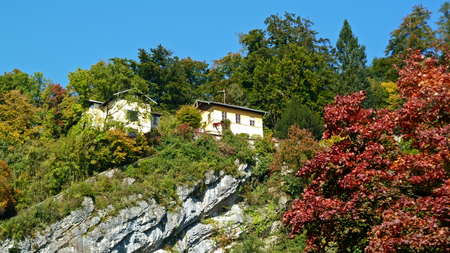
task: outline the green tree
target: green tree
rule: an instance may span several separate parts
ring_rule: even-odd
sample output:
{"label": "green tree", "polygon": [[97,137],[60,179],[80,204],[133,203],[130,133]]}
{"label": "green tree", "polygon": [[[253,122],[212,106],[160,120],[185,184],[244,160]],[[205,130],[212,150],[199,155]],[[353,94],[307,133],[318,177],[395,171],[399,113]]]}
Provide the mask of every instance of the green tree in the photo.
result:
{"label": "green tree", "polygon": [[139,49],[138,57],[139,61],[129,60],[130,66],[136,74],[148,82],[148,95],[157,102],[162,109],[167,110],[173,113],[182,105],[187,104],[191,104],[202,94],[208,78],[208,65],[204,62],[196,61],[189,58],[180,60],[177,56],[172,56],[173,52],[160,45],[148,52],[143,49]]}
{"label": "green tree", "polygon": [[88,104],[88,99],[100,101],[104,101],[111,97],[114,94],[118,92],[133,88],[142,92],[147,92],[148,86],[147,82],[135,74],[126,60],[117,58],[113,58],[110,62],[101,61],[91,66],[90,70],[83,70],[79,67],[75,72],[70,72],[68,90],[78,95],[80,104],[86,108]]}
{"label": "green tree", "polygon": [[264,40],[266,44],[248,55],[244,60],[243,69],[248,71],[249,80],[253,85],[242,85],[250,91],[248,95],[251,106],[270,112],[267,122],[268,126],[274,126],[292,97],[296,97],[300,103],[307,105],[312,110],[320,114],[323,107],[333,98],[333,93],[330,87],[333,77],[333,70],[331,66],[334,60],[329,50],[330,46],[328,40],[316,37],[317,33],[311,28],[313,24],[310,20],[301,18],[287,12],[283,18],[273,14],[264,21],[267,26]]}
{"label": "green tree", "polygon": [[385,51],[386,56],[393,56],[399,54],[406,55],[408,49],[418,49],[427,54],[431,53],[430,49],[430,45],[435,39],[434,35],[435,33],[427,22],[430,18],[431,13],[427,8],[420,5],[415,5],[412,9],[412,13],[404,18],[398,29],[397,29],[390,33],[391,37]]}
{"label": "green tree", "polygon": [[32,77],[28,74],[23,72],[18,69],[15,69],[11,72],[5,73],[4,76],[0,75],[0,93],[3,93],[14,90],[18,90],[24,95],[26,95],[35,106],[41,106],[41,94],[43,90],[51,81],[43,76],[42,72],[35,72]]}
{"label": "green tree", "polygon": [[249,102],[248,96],[249,92],[249,88],[251,88],[253,84],[251,76],[248,69],[245,66],[246,63],[242,55],[238,53],[228,53],[227,55],[218,60],[213,60],[214,63],[209,73],[209,80],[206,87],[206,100],[209,100],[221,102],[223,101],[223,94],[218,92],[219,91],[226,90],[226,102],[232,104],[244,106],[248,106]]}
{"label": "green tree", "polygon": [[395,65],[400,65],[401,63],[401,59],[397,57],[393,56],[395,57],[379,57],[381,58],[374,57],[374,58],[371,65],[367,68],[369,77],[373,79],[376,79],[382,82],[395,82],[397,81],[399,76],[398,77],[397,71],[394,66]]}
{"label": "green tree", "polygon": [[306,106],[299,103],[297,99],[294,96],[291,101],[288,105],[284,111],[280,120],[278,120],[275,128],[276,132],[276,136],[283,139],[287,138],[291,126],[296,125],[300,129],[305,129],[311,132],[315,139],[320,140],[322,136],[324,129],[323,125],[320,118],[316,113],[312,111]]}
{"label": "green tree", "polygon": [[336,44],[336,55],[337,61],[339,65],[339,69],[341,73],[345,73],[347,70],[351,70],[357,68],[363,67],[364,68],[367,61],[366,56],[365,50],[365,46],[358,43],[358,39],[353,33],[349,24],[346,19],[340,32],[339,37]]}
{"label": "green tree", "polygon": [[441,7],[439,10],[442,14],[439,18],[439,20],[435,23],[439,26],[437,32],[439,36],[439,38],[443,40],[446,45],[450,46],[450,5],[449,1],[446,1]]}
{"label": "green tree", "polygon": [[372,93],[371,85],[368,79],[368,74],[366,68],[367,58],[366,60],[365,46],[358,43],[358,38],[353,33],[347,20],[345,20],[337,41],[335,53],[338,66],[338,73],[337,84],[335,88],[335,93],[343,95],[350,93],[357,92],[362,90],[366,91],[368,98],[366,106],[370,107],[374,105],[374,99]]}

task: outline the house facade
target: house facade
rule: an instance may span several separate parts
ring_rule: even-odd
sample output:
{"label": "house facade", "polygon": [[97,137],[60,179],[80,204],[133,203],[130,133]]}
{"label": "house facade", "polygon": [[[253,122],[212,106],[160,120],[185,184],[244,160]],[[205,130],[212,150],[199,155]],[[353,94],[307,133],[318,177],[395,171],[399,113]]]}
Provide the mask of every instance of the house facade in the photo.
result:
{"label": "house facade", "polygon": [[[86,113],[91,119],[93,127],[104,127],[107,122],[112,121],[123,123],[125,127],[136,131],[129,134],[140,132],[145,133],[149,132],[158,125],[161,114],[152,112],[151,103],[157,104],[156,102],[147,96],[139,93],[134,93],[133,95],[127,94],[132,90],[127,90],[115,94],[109,98],[104,102],[92,100],[89,100],[89,108]],[[137,99],[129,99],[131,98],[135,98],[140,96],[139,103]]]}
{"label": "house facade", "polygon": [[250,108],[226,104],[222,103],[197,100],[194,105],[196,107],[200,110],[202,117],[202,121],[204,124],[204,130],[206,133],[218,136],[222,135],[222,130],[219,124],[222,120],[227,119],[231,121],[230,130],[235,134],[245,133],[251,137],[257,135],[263,137],[263,118],[267,113],[267,112]]}

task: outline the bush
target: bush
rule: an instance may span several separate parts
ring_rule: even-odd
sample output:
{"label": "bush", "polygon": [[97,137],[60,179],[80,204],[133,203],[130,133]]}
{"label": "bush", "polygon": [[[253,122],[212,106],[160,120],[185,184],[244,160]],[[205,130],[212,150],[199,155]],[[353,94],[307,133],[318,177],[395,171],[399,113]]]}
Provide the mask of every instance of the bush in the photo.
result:
{"label": "bush", "polygon": [[176,129],[176,127],[180,125],[180,124],[175,115],[170,114],[166,114],[162,116],[158,124],[158,129],[161,134],[166,134],[170,132],[175,129]]}
{"label": "bush", "polygon": [[324,129],[323,124],[319,116],[308,108],[308,107],[299,103],[297,99],[294,96],[291,101],[286,108],[280,120],[276,124],[275,129],[277,137],[284,139],[288,137],[288,132],[290,127],[295,124],[301,129],[306,129],[311,132],[316,140],[320,140],[322,136]]}
{"label": "bush", "polygon": [[200,111],[196,108],[192,106],[188,105],[185,105],[178,110],[176,114],[176,117],[180,124],[189,124],[189,126],[195,129],[200,128],[202,119]]}

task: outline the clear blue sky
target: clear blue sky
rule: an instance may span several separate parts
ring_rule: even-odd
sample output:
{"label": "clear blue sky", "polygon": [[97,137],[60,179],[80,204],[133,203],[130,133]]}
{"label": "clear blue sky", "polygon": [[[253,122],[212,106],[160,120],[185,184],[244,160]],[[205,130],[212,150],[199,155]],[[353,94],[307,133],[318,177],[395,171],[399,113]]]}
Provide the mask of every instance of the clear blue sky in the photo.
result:
{"label": "clear blue sky", "polygon": [[87,69],[100,60],[116,57],[131,59],[137,59],[138,48],[149,49],[161,44],[172,51],[181,58],[189,57],[209,63],[224,56],[229,52],[237,52],[240,48],[236,34],[242,32],[246,33],[253,29],[265,29],[264,20],[273,13],[283,15],[286,11],[311,20],[315,24],[313,28],[319,33],[318,37],[329,38],[334,46],[345,18],[347,19],[360,43],[365,45],[369,65],[375,56],[381,57],[389,39],[389,33],[398,27],[403,17],[411,13],[412,5],[421,4],[433,12],[430,22],[435,29],[435,23],[440,15],[438,10],[445,0],[424,1],[408,0],[348,1],[344,0],[310,1],[247,1],[243,0],[213,1],[91,1],[17,1],[3,1],[0,7],[0,73],[8,72],[16,68],[30,74],[34,72],[43,72],[44,76],[65,86],[68,84],[67,75],[78,68]]}

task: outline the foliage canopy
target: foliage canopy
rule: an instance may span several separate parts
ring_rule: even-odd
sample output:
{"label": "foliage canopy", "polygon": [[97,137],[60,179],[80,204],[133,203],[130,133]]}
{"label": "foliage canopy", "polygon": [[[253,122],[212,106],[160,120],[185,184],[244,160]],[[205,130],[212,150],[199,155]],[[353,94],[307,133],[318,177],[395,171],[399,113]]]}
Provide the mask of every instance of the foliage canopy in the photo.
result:
{"label": "foliage canopy", "polygon": [[[335,135],[346,137],[325,151],[319,152],[316,157],[305,164],[296,175],[306,179],[312,177],[312,181],[305,190],[300,199],[294,200],[292,207],[284,216],[284,223],[292,225],[292,236],[306,230],[308,252],[323,252],[327,250],[367,252],[441,252],[450,250],[449,232],[450,218],[450,177],[448,172],[450,164],[449,142],[450,130],[449,121],[450,75],[446,66],[442,65],[438,66],[436,58],[424,58],[417,50],[406,59],[406,66],[399,72],[400,78],[397,83],[399,91],[406,101],[402,108],[394,111],[386,109],[379,110],[363,109],[360,104],[365,98],[364,92],[356,93],[342,97],[337,96],[334,103],[325,108],[325,138]],[[402,130],[401,143],[397,142],[394,132],[397,127]]]}

